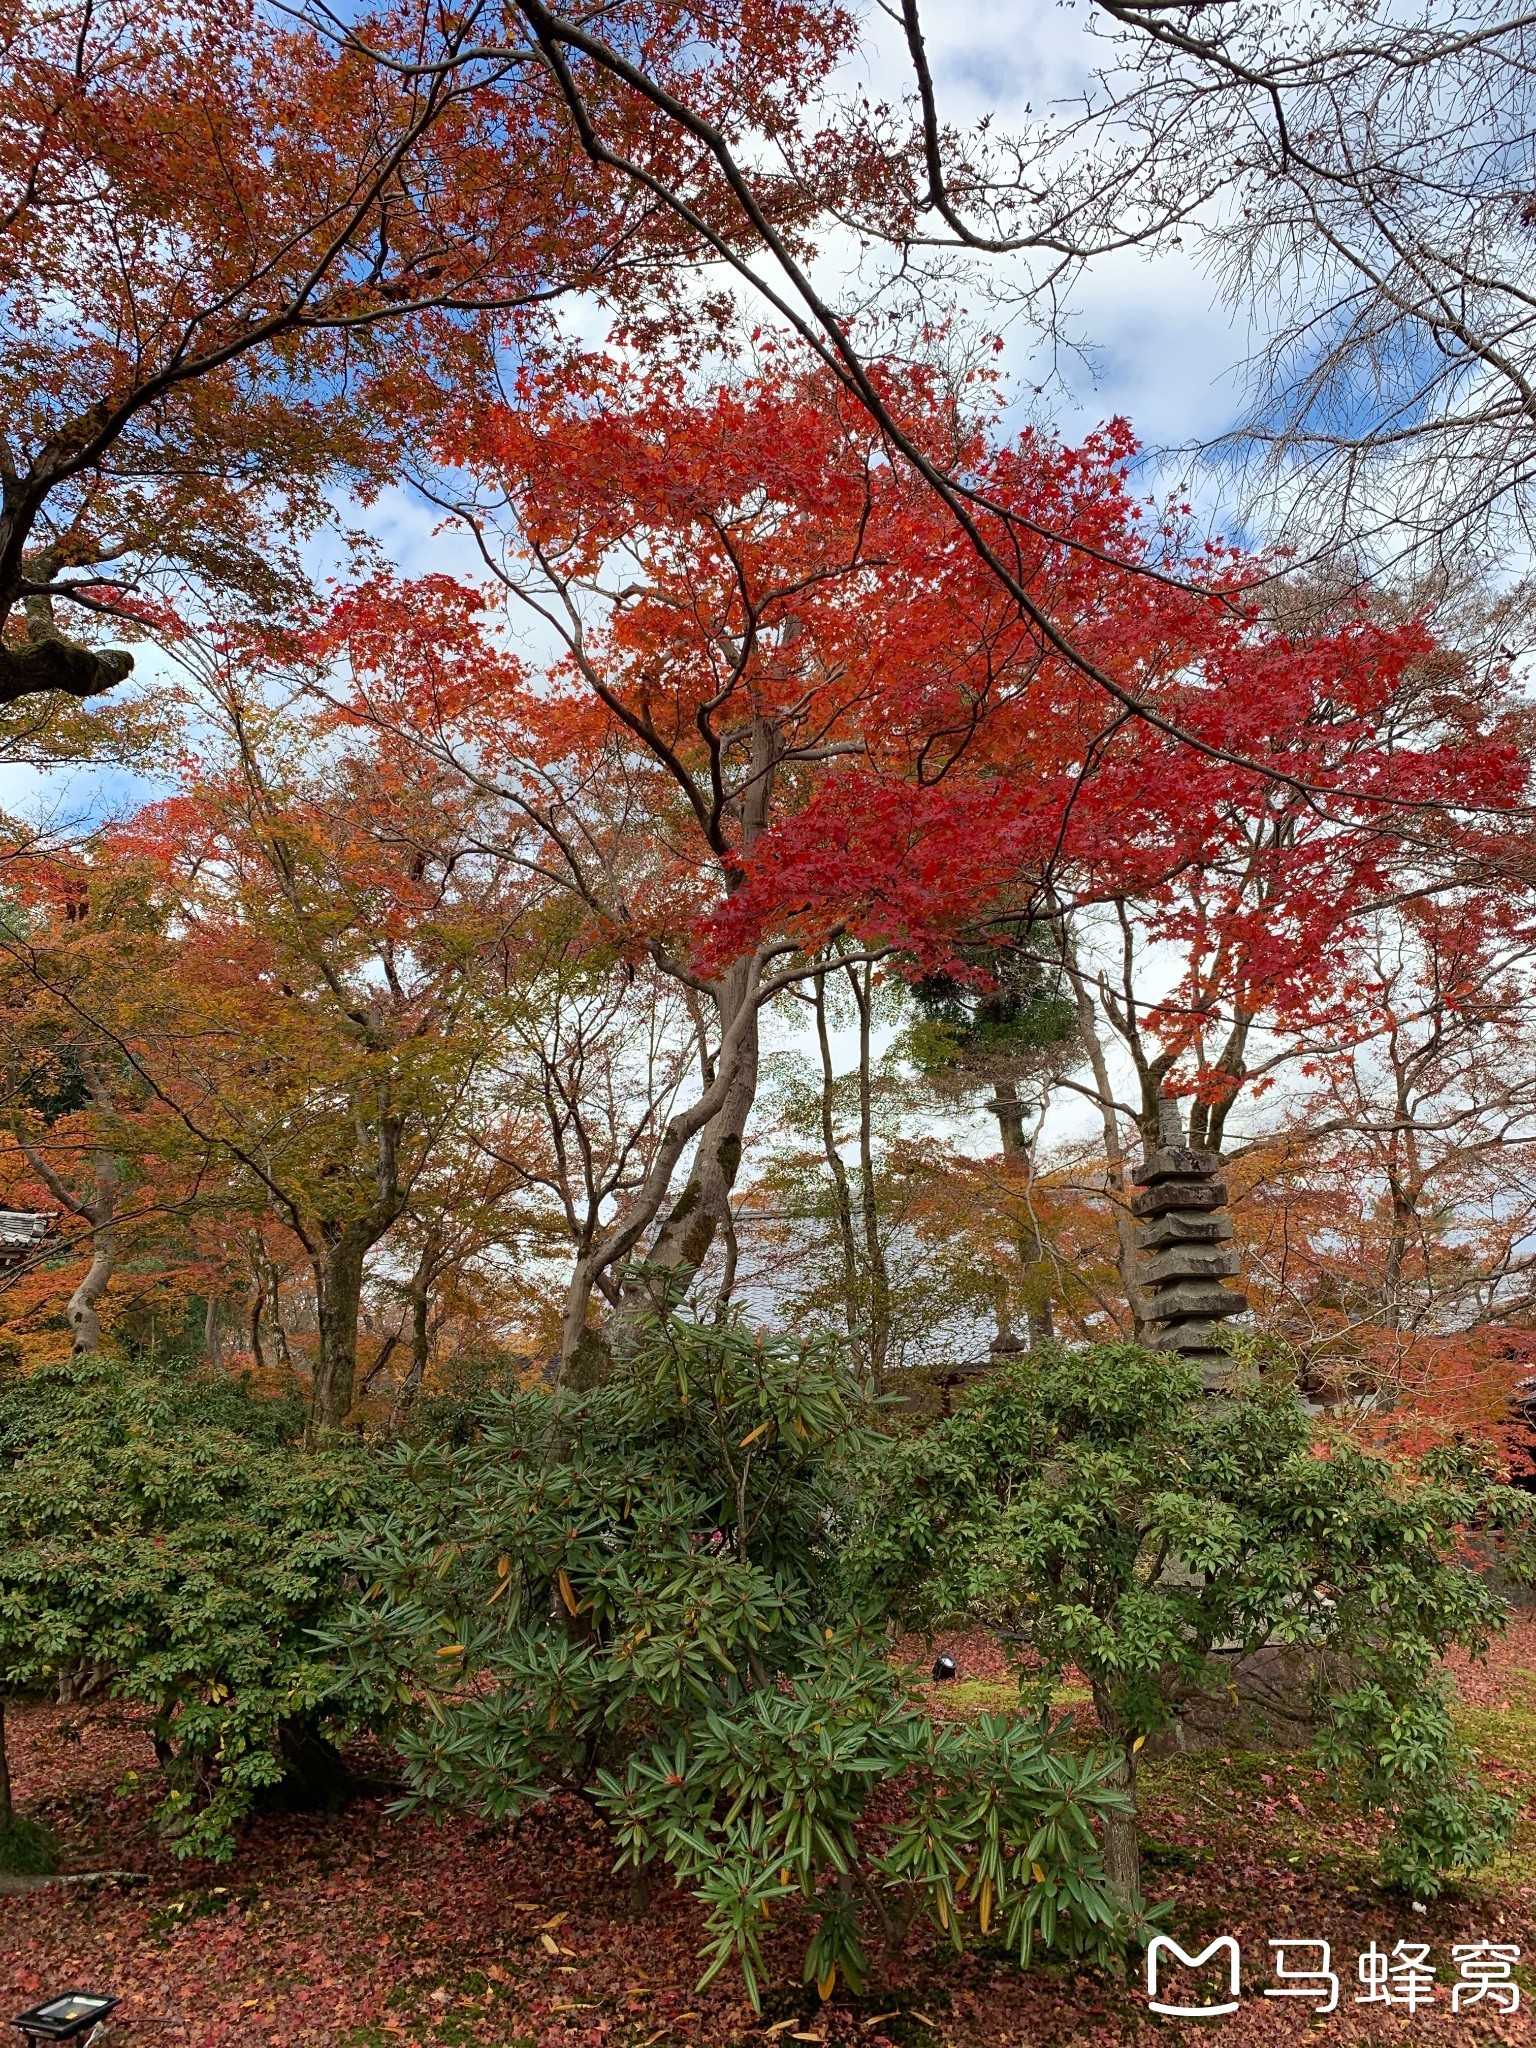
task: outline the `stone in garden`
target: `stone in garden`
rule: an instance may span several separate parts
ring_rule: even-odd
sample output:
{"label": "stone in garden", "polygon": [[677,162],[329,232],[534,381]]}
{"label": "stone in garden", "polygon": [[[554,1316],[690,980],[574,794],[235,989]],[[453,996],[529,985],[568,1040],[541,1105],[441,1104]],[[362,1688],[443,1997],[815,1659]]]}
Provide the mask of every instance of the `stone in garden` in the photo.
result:
{"label": "stone in garden", "polygon": [[1185,1243],[1175,1245],[1157,1255],[1144,1260],[1139,1269],[1139,1277],[1143,1285],[1151,1287],[1173,1280],[1219,1278],[1236,1275],[1240,1269],[1240,1256],[1234,1245],[1202,1245]]}
{"label": "stone in garden", "polygon": [[1161,1321],[1191,1317],[1225,1318],[1244,1314],[1249,1306],[1244,1296],[1227,1290],[1216,1281],[1186,1280],[1161,1289],[1146,1302],[1149,1319]]}
{"label": "stone in garden", "polygon": [[1153,1251],[1175,1243],[1211,1243],[1229,1240],[1233,1235],[1233,1225],[1229,1216],[1219,1211],[1201,1213],[1184,1210],[1172,1210],[1160,1217],[1136,1227],[1135,1242],[1138,1250]]}
{"label": "stone in garden", "polygon": [[1236,1749],[1297,1751],[1309,1748],[1318,1735],[1318,1689],[1339,1687],[1348,1682],[1348,1662],[1334,1653],[1271,1644],[1246,1656],[1214,1652],[1206,1662],[1206,1686],[1175,1705],[1173,1724],[1148,1740],[1145,1753],[1154,1756]]}
{"label": "stone in garden", "polygon": [[1228,1189],[1225,1183],[1214,1181],[1164,1182],[1133,1195],[1128,1203],[1132,1213],[1139,1218],[1159,1217],[1171,1211],[1207,1211],[1224,1209],[1228,1201]]}
{"label": "stone in garden", "polygon": [[1208,1180],[1220,1170],[1222,1160],[1219,1154],[1182,1146],[1163,1146],[1147,1154],[1142,1164],[1132,1172],[1132,1179],[1138,1187],[1150,1187],[1173,1179]]}

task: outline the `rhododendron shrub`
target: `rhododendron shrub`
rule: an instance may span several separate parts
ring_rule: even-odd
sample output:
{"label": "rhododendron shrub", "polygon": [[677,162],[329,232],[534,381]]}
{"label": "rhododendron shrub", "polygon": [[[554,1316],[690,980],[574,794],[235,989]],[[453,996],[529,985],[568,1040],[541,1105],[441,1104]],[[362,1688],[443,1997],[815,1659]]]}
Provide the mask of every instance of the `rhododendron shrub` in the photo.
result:
{"label": "rhododendron shrub", "polygon": [[[1033,1352],[992,1374],[952,1417],[885,1453],[863,1502],[863,1525],[852,1554],[868,1583],[915,1627],[968,1618],[1006,1628],[1031,1659],[1026,1694],[1075,1665],[1090,1681],[1100,1722],[1121,1753],[1118,1780],[1134,1800],[1138,1752],[1194,1697],[1226,1686],[1234,1657],[1274,1646],[1313,1653],[1321,1758],[1358,1785],[1364,1804],[1390,1820],[1382,1867],[1420,1899],[1487,1861],[1512,1828],[1514,1806],[1485,1787],[1450,1718],[1454,1686],[1439,1660],[1455,1644],[1480,1654],[1508,1617],[1503,1601],[1457,1559],[1460,1531],[1470,1523],[1525,1532],[1527,1562],[1536,1566],[1531,1502],[1490,1479],[1477,1452],[1451,1447],[1410,1470],[1314,1425],[1283,1370],[1251,1373],[1220,1399],[1202,1398],[1200,1370],[1172,1354],[1116,1345]],[[1109,1867],[1121,1891],[1136,1897],[1140,1883],[1133,1809],[1110,1818]]]}
{"label": "rhododendron shrub", "polygon": [[371,1495],[370,1461],[360,1445],[332,1441],[320,1454],[298,1451],[284,1431],[296,1419],[286,1406],[246,1398],[236,1383],[91,1359],[38,1371],[7,1387],[0,1429],[0,1697],[49,1687],[102,1688],[145,1709],[163,1780],[157,1815],[177,1854],[226,1858],[234,1852],[237,1824],[265,1797],[340,1791],[341,1775],[326,1736],[356,1722],[360,1692],[339,1684],[311,1632],[335,1614],[343,1580],[337,1541]]}
{"label": "rhododendron shrub", "polygon": [[389,1705],[414,1798],[458,1801],[500,1818],[564,1792],[582,1798],[609,1823],[620,1864],[668,1867],[707,1907],[707,1980],[735,1960],[756,2004],[766,1968],[761,1939],[774,1918],[793,1915],[806,1929],[804,1975],[828,1997],[839,1974],[856,1990],[865,1978],[871,1935],[891,1946],[925,1913],[961,1948],[971,1932],[1001,1931],[1026,1962],[1037,1944],[1103,1959],[1122,1924],[1105,1884],[1097,1831],[1120,1797],[1105,1784],[1113,1759],[1068,1748],[1040,1717],[936,1725],[910,1698],[910,1679],[883,1656],[868,1614],[850,1600],[839,1557],[857,1465],[876,1445],[854,1376],[827,1350],[673,1316],[648,1326],[624,1376],[581,1398],[529,1391],[509,1398],[474,1445],[399,1450],[391,1475],[392,1508],[367,1522],[350,1555],[370,1591],[329,1641]]}

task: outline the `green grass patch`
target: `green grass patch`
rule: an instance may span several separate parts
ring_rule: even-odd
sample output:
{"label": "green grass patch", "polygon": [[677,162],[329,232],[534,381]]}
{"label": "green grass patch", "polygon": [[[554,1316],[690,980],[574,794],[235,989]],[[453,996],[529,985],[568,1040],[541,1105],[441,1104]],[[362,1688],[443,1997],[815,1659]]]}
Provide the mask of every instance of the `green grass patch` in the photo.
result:
{"label": "green grass patch", "polygon": [[58,1870],[58,1851],[54,1836],[41,1823],[22,1815],[15,1815],[8,1824],[0,1828],[0,1873],[15,1876],[49,1876]]}
{"label": "green grass patch", "polygon": [[1470,1744],[1484,1757],[1515,1770],[1536,1784],[1536,1706],[1513,1706],[1500,1710],[1467,1707],[1463,1702],[1454,1709],[1457,1725]]}
{"label": "green grass patch", "polygon": [[1012,1680],[968,1679],[935,1687],[933,1697],[935,1705],[952,1705],[967,1714],[1007,1712],[1019,1705],[1019,1688]]}
{"label": "green grass patch", "polygon": [[[974,1678],[933,1686],[931,1696],[934,1706],[951,1706],[967,1716],[983,1713],[1005,1713],[1021,1708],[1019,1681],[1011,1678],[997,1679]],[[1059,1711],[1090,1704],[1092,1696],[1087,1687],[1064,1685],[1052,1689],[1050,1707]]]}
{"label": "green grass patch", "polygon": [[1485,1763],[1501,1766],[1502,1772],[1490,1774],[1500,1789],[1520,1801],[1521,1809],[1512,1839],[1474,1882],[1491,1891],[1536,1888],[1536,1710],[1512,1706],[1506,1710],[1474,1709],[1461,1704],[1456,1710],[1457,1727]]}

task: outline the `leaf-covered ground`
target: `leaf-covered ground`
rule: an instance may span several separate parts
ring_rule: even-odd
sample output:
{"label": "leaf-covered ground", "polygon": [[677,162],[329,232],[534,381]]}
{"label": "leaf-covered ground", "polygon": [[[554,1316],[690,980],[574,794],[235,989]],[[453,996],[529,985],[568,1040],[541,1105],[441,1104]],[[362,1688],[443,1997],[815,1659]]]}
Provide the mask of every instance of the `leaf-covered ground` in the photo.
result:
{"label": "leaf-covered ground", "polygon": [[[695,1993],[700,1917],[689,1898],[665,1892],[639,1907],[593,1822],[574,1805],[495,1830],[456,1818],[390,1817],[385,1799],[359,1799],[337,1817],[287,1816],[253,1824],[233,1865],[179,1865],[158,1846],[148,1820],[152,1753],[134,1718],[111,1707],[16,1712],[10,1723],[18,1800],[59,1831],[69,1870],[113,1869],[133,1876],[0,1897],[0,2018],[59,1988],[112,1988],[138,2025],[125,2039],[179,2048],[402,2047],[663,2048],[769,2039],[869,2044],[984,2044],[1153,2043],[1190,2031],[1149,2017],[1139,1983],[1045,1967],[1023,1976],[997,1948],[956,1959],[936,1935],[921,1938],[856,2001],[839,1992],[827,2008],[797,1990],[799,1945],[788,1928],[781,1940],[782,1981],[758,2019],[729,1982]],[[1305,1759],[1213,1756],[1149,1765],[1144,1783],[1149,1889],[1174,1903],[1170,1929],[1186,1946],[1229,1932],[1242,1943],[1246,1995],[1239,2015],[1204,2028],[1243,2048],[1290,2041],[1484,2044],[1536,2041],[1536,1621],[1521,1623],[1485,1666],[1460,1670],[1466,1726],[1490,1773],[1524,1803],[1514,1847],[1485,1879],[1420,1911],[1374,1883],[1370,1829],[1343,1811]],[[1412,2013],[1356,2004],[1355,1955],[1371,1943],[1428,1942],[1440,1979],[1435,2004]],[[1317,2020],[1302,2003],[1266,1999],[1269,1939],[1285,1935],[1329,1938],[1343,1987],[1339,2012]],[[1472,1939],[1519,1943],[1522,2011],[1450,2013],[1451,1944]],[[945,1713],[1001,1708],[1012,1698],[1001,1653],[986,1639],[955,1638],[962,1683],[936,1690]]]}

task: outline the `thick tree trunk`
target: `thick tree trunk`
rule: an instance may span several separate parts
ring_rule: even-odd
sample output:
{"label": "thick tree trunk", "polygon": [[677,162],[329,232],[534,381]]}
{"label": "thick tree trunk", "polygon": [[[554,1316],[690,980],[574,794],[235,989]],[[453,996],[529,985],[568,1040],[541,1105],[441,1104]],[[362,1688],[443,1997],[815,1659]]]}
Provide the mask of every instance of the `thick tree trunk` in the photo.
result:
{"label": "thick tree trunk", "polygon": [[1400,1331],[1404,1321],[1405,1290],[1404,1283],[1410,1227],[1414,1220],[1415,1203],[1396,1174],[1389,1172],[1388,1178],[1391,1212],[1391,1225],[1384,1270],[1384,1317],[1386,1328],[1393,1333]]}
{"label": "thick tree trunk", "polygon": [[1139,1912],[1143,1904],[1139,1862],[1139,1825],[1136,1807],[1136,1753],[1131,1736],[1112,1709],[1106,1689],[1096,1683],[1093,1688],[1095,1707],[1103,1731],[1118,1752],[1119,1762],[1107,1782],[1130,1799],[1129,1812],[1106,1816],[1104,1853],[1107,1879],[1121,1904],[1128,1912]]}
{"label": "thick tree trunk", "polygon": [[[637,1319],[660,1308],[696,1274],[718,1236],[731,1236],[730,1199],[741,1161],[745,1129],[756,1098],[759,1067],[758,988],[761,962],[755,955],[737,959],[713,989],[721,1037],[717,1077],[724,1081],[723,1097],[700,1132],[688,1181],[658,1228],[642,1262],[651,1270],[626,1282],[622,1303],[595,1346],[588,1331],[566,1332],[576,1336],[574,1382],[602,1376],[625,1345]],[[748,854],[767,826],[783,737],[771,720],[753,719],[749,748],[749,771],[736,804],[742,854]]]}
{"label": "thick tree trunk", "polygon": [[357,1364],[357,1336],[365,1255],[372,1240],[351,1226],[329,1244],[323,1256],[312,1261],[316,1292],[318,1348],[310,1416],[310,1430],[343,1427],[353,1407]]}
{"label": "thick tree trunk", "polygon": [[124,681],[133,668],[133,657],[126,649],[91,650],[57,636],[0,644],[0,706],[34,695],[61,692],[81,700],[104,693]]}
{"label": "thick tree trunk", "polygon": [[996,1081],[993,1101],[988,1106],[998,1119],[1004,1159],[1013,1159],[1025,1155],[1028,1150],[1024,1121],[1024,1105],[1019,1096],[1017,1085],[1012,1079],[1005,1078]]}
{"label": "thick tree trunk", "polygon": [[265,1271],[265,1284],[267,1295],[267,1312],[278,1362],[283,1372],[292,1374],[293,1364],[282,1313],[281,1276],[275,1266],[269,1264]]}
{"label": "thick tree trunk", "polygon": [[[117,1159],[109,1150],[100,1147],[91,1154],[92,1187],[88,1195],[76,1196],[33,1143],[20,1139],[22,1153],[57,1201],[72,1215],[91,1226],[92,1264],[68,1303],[67,1314],[73,1336],[72,1355],[81,1356],[99,1350],[101,1335],[98,1305],[110,1285],[116,1262],[115,1208],[119,1179]],[[104,1115],[110,1115],[113,1106],[109,1092],[88,1061],[80,1061],[96,1108]]]}
{"label": "thick tree trunk", "polygon": [[430,1357],[433,1332],[431,1320],[431,1290],[438,1273],[443,1250],[442,1234],[435,1225],[429,1228],[408,1287],[411,1335],[410,1361],[397,1404],[398,1413],[407,1413],[420,1394]]}
{"label": "thick tree trunk", "polygon": [[[606,1378],[636,1324],[694,1276],[718,1234],[730,1235],[730,1197],[739,1168],[745,1128],[756,1097],[759,1047],[758,1012],[762,957],[756,954],[737,960],[713,989],[720,1031],[720,1050],[699,1102],[670,1119],[645,1181],[619,1222],[578,1259],[567,1294],[557,1381],[576,1390]],[[747,771],[725,811],[739,822],[738,856],[748,855],[768,825],[784,737],[772,719],[754,715],[749,731]],[[586,1319],[599,1280],[629,1260],[652,1269],[649,1274],[628,1274],[619,1305],[603,1331],[591,1330]],[[642,1256],[640,1242],[663,1206],[682,1151],[698,1132],[690,1177]],[[738,887],[744,870],[733,862],[727,891]]]}
{"label": "thick tree trunk", "polygon": [[116,1259],[115,1206],[118,1178],[115,1157],[100,1150],[93,1157],[94,1196],[87,1212],[94,1228],[91,1266],[69,1301],[67,1315],[73,1333],[72,1354],[78,1356],[98,1351],[102,1332],[97,1308],[114,1275]]}
{"label": "thick tree trunk", "polygon": [[715,992],[723,1030],[717,1075],[718,1105],[700,1132],[687,1181],[659,1225],[640,1262],[646,1270],[627,1275],[621,1304],[600,1332],[587,1327],[586,1316],[601,1259],[615,1260],[611,1245],[578,1262],[567,1299],[559,1381],[577,1392],[601,1383],[645,1316],[659,1312],[696,1274],[717,1236],[730,1231],[730,1198],[741,1160],[744,1131],[756,1098],[759,1053],[758,996],[759,964],[755,958],[737,962]]}
{"label": "thick tree trunk", "polygon": [[[1105,1840],[1105,1871],[1110,1885],[1121,1905],[1129,1913],[1137,1912],[1142,1902],[1139,1862],[1139,1835],[1137,1818],[1134,1809],[1128,1813],[1113,1813],[1106,1819]],[[1106,1782],[1134,1798],[1135,1786],[1134,1760],[1126,1753],[1119,1768]]]}
{"label": "thick tree trunk", "polygon": [[411,1303],[411,1357],[402,1397],[409,1401],[414,1399],[422,1387],[429,1358],[431,1341],[430,1314],[430,1293],[428,1287],[424,1285],[413,1291]]}
{"label": "thick tree trunk", "polygon": [[[1021,1276],[1021,1298],[1031,1349],[1054,1342],[1052,1285],[1056,1275],[1033,1214],[1030,1223],[1019,1227],[1014,1241]],[[1032,1169],[1031,1147],[1025,1129],[1024,1107],[1014,1080],[1005,1077],[996,1082],[993,1101],[987,1105],[998,1119],[1004,1162],[1019,1165],[1027,1175]],[[999,1323],[999,1340],[1010,1340],[1001,1347],[1011,1349],[1011,1331]]]}
{"label": "thick tree trunk", "polygon": [[701,1265],[717,1237],[728,1226],[730,1197],[739,1168],[746,1125],[755,1102],[759,1064],[759,1037],[750,960],[735,962],[716,992],[723,1035],[740,1018],[744,1004],[753,1003],[753,1014],[742,1035],[724,1102],[700,1135],[688,1181],[659,1227],[645,1260],[667,1278],[639,1285],[647,1306],[658,1305],[667,1285],[688,1279]]}
{"label": "thick tree trunk", "polygon": [[1026,1321],[1031,1348],[1036,1349],[1054,1342],[1055,1336],[1051,1297],[1046,1290],[1043,1276],[1044,1262],[1038,1259],[1031,1263],[1027,1276],[1027,1284],[1030,1290],[1025,1299]]}
{"label": "thick tree trunk", "polygon": [[[567,1291],[556,1383],[577,1391],[597,1384],[607,1376],[632,1324],[651,1303],[636,1287],[629,1287],[607,1329],[593,1330],[586,1320],[601,1277],[638,1259],[638,1247],[662,1208],[683,1153],[698,1133],[716,1128],[728,1103],[735,1106],[735,1120],[743,1129],[755,1083],[761,958],[755,957],[745,963],[745,992],[737,1013],[723,1032],[714,1072],[698,1100],[669,1119],[645,1180],[614,1224],[576,1262]],[[700,1199],[693,1177],[667,1222],[679,1227]],[[753,1090],[742,1091],[740,1069],[743,1057],[750,1063]]]}

